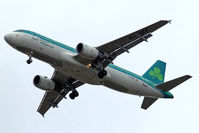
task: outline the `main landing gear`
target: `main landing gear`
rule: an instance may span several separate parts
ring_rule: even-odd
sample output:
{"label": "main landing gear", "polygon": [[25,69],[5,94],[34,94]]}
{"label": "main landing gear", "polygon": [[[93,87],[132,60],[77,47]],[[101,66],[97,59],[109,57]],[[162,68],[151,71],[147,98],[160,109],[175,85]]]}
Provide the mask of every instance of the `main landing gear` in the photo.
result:
{"label": "main landing gear", "polygon": [[69,96],[73,101],[77,96],[78,98],[79,94],[77,90],[72,86],[74,85],[72,85],[75,80],[76,79],[70,78],[68,81],[69,87],[72,92],[69,94]]}
{"label": "main landing gear", "polygon": [[103,70],[98,73],[98,77],[101,79],[107,75],[107,71],[103,69]]}
{"label": "main landing gear", "polygon": [[32,59],[33,51],[29,51],[31,52],[27,52],[27,54],[29,58],[27,61],[27,64],[30,64],[34,61]]}
{"label": "main landing gear", "polygon": [[79,93],[75,90],[73,90],[69,95],[69,96],[72,100],[76,99],[74,98],[79,96]]}

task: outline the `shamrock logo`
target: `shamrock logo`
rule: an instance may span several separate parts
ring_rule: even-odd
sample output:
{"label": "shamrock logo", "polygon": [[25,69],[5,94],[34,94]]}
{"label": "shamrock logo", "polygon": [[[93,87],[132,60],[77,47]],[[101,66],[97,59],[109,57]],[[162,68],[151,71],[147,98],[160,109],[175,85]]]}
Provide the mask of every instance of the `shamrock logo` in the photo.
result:
{"label": "shamrock logo", "polygon": [[160,81],[163,81],[163,75],[161,74],[161,70],[159,68],[155,67],[154,66],[154,70],[151,70],[149,73],[150,77],[151,75],[153,80],[154,79],[156,78]]}

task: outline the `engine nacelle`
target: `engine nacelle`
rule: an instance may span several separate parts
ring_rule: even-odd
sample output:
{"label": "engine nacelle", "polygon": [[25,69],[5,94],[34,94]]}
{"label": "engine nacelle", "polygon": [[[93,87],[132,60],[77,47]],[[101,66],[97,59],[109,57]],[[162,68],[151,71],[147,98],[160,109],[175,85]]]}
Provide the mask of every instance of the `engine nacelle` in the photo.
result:
{"label": "engine nacelle", "polygon": [[38,75],[36,76],[35,76],[33,80],[33,84],[38,88],[42,90],[49,91],[51,91],[55,89],[55,82],[48,78],[43,76]]}
{"label": "engine nacelle", "polygon": [[95,48],[91,46],[83,44],[84,43],[79,43],[76,48],[77,51],[80,56],[82,56],[82,57],[93,61],[98,57],[99,51]]}

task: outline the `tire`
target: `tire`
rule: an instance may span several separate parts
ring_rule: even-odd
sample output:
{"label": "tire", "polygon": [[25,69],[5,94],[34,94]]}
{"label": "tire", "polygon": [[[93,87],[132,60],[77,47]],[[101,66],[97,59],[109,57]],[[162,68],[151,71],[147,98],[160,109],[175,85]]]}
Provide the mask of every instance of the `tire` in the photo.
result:
{"label": "tire", "polygon": [[78,91],[75,90],[71,93],[74,93],[74,96],[76,97],[80,96],[79,95]]}
{"label": "tire", "polygon": [[27,64],[33,63],[32,62],[33,60],[31,58],[27,60]]}
{"label": "tire", "polygon": [[104,76],[102,72],[99,72],[98,75],[98,76],[101,80]]}
{"label": "tire", "polygon": [[33,62],[31,60],[27,60],[27,64],[31,64]]}
{"label": "tire", "polygon": [[74,93],[70,93],[69,96],[73,101],[75,98],[75,97]]}
{"label": "tire", "polygon": [[105,77],[107,75],[107,71],[105,70],[100,71],[102,72]]}

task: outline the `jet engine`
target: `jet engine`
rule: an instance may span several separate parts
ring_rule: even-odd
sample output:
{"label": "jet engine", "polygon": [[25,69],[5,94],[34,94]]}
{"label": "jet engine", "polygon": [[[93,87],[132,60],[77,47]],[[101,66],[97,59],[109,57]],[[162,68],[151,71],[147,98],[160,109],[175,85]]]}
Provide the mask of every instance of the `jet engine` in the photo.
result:
{"label": "jet engine", "polygon": [[79,55],[86,59],[92,60],[93,61],[98,57],[99,53],[99,51],[95,48],[91,46],[83,44],[84,43],[79,43],[76,48],[77,51]]}
{"label": "jet engine", "polygon": [[43,90],[47,91],[51,91],[55,89],[55,82],[48,78],[43,76],[38,75],[34,77],[33,82],[34,86],[35,86],[40,89]]}

